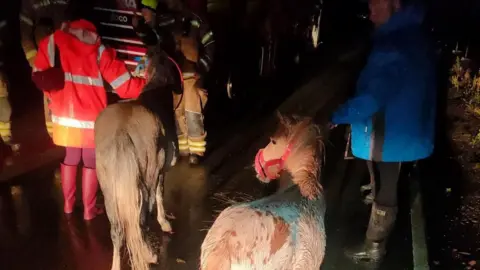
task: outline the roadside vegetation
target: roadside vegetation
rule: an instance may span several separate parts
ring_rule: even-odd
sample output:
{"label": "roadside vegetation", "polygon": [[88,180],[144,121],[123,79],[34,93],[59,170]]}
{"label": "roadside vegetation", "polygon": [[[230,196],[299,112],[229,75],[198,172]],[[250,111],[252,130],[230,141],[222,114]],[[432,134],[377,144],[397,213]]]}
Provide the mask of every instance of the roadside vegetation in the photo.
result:
{"label": "roadside vegetation", "polygon": [[[448,94],[448,131],[452,142],[453,154],[452,158],[459,162],[462,172],[455,181],[463,181],[464,185],[460,193],[460,203],[451,218],[450,233],[455,232],[456,238],[451,244],[453,260],[461,261],[465,269],[478,269],[477,260],[480,253],[480,244],[474,239],[480,239],[480,71],[477,64],[473,60],[457,55],[450,70],[450,86]],[[446,193],[453,192],[447,188]],[[477,245],[470,245],[476,241]]]}

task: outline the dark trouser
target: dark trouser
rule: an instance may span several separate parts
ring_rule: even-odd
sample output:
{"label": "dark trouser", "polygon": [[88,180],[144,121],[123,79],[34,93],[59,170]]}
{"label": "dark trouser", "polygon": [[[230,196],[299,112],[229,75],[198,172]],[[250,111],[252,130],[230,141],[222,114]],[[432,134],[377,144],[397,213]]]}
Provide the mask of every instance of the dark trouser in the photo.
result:
{"label": "dark trouser", "polygon": [[95,150],[94,148],[85,148],[67,147],[66,150],[66,155],[64,160],[64,164],[70,166],[77,166],[81,163],[79,162],[82,161],[85,168],[95,169],[96,167]]}
{"label": "dark trouser", "polygon": [[367,161],[368,163],[372,163],[367,165],[369,165],[370,173],[374,172],[373,173],[373,178],[371,174],[371,178],[375,183],[375,202],[380,205],[387,207],[396,207],[397,205],[398,179],[399,180],[401,168],[401,162],[382,162]]}

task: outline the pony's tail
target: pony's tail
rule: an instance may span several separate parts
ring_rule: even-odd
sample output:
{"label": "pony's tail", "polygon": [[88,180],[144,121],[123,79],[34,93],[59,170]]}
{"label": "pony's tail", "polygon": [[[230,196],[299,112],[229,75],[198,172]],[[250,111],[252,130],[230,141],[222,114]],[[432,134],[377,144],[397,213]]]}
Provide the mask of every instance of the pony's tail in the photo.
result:
{"label": "pony's tail", "polygon": [[114,176],[111,180],[113,182],[114,196],[114,203],[119,224],[124,233],[126,241],[126,245],[130,258],[132,270],[149,270],[149,263],[156,263],[156,257],[143,237],[140,222],[142,206],[146,198],[142,198],[140,165],[136,156],[135,145],[127,132],[116,138],[123,143],[116,144],[117,150],[114,154],[118,161],[112,166],[112,172]]}

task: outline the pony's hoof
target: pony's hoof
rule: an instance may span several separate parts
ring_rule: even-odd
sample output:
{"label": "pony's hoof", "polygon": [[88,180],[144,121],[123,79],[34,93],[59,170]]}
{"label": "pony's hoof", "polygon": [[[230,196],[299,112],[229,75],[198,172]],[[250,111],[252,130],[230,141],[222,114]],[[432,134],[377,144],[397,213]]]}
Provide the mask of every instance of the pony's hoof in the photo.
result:
{"label": "pony's hoof", "polygon": [[173,156],[170,164],[170,167],[173,167],[177,164],[178,158],[175,154],[175,156]]}
{"label": "pony's hoof", "polygon": [[168,221],[163,221],[165,222],[159,222],[160,225],[163,232],[169,233],[173,233],[172,230],[173,232],[171,225]]}
{"label": "pony's hoof", "polygon": [[360,190],[362,193],[367,191],[371,191],[373,187],[372,184],[368,184],[366,185],[362,185],[360,189]]}
{"label": "pony's hoof", "polygon": [[366,196],[365,197],[363,201],[364,204],[369,205],[373,203],[375,198],[373,195],[374,194],[369,193],[371,194],[369,194]]}
{"label": "pony's hoof", "polygon": [[147,257],[149,258],[146,258],[146,261],[150,264],[156,264],[158,261],[158,256],[156,254],[152,254]]}
{"label": "pony's hoof", "polygon": [[198,155],[192,154],[189,157],[189,161],[190,165],[198,165],[200,161],[200,157]]}

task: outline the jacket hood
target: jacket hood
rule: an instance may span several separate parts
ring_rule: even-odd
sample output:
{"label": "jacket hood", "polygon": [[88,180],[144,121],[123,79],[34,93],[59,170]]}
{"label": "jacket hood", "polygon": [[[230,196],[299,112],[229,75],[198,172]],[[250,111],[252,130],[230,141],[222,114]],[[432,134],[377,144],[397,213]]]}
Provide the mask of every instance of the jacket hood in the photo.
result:
{"label": "jacket hood", "polygon": [[93,23],[83,19],[79,20],[73,21],[64,24],[61,29],[56,31],[54,35],[56,45],[63,51],[69,51],[75,54],[85,56],[98,51],[97,50],[101,43],[99,36]]}
{"label": "jacket hood", "polygon": [[376,34],[383,34],[395,31],[402,28],[421,25],[424,19],[425,15],[425,10],[423,6],[419,4],[411,4],[413,5],[408,5],[402,8],[398,11],[394,13],[388,21],[377,29]]}

